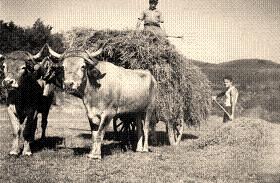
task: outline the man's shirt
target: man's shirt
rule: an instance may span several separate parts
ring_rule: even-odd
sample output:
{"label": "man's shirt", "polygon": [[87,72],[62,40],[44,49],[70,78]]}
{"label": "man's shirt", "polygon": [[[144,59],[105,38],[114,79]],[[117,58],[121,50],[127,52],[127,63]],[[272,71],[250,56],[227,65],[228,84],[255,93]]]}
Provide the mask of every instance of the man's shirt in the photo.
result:
{"label": "man's shirt", "polygon": [[159,25],[159,23],[163,23],[164,21],[162,17],[162,15],[160,11],[156,9],[154,10],[146,9],[148,10],[144,10],[141,15],[138,19],[144,21],[144,25],[147,24],[155,23]]}
{"label": "man's shirt", "polygon": [[225,106],[231,106],[236,104],[237,103],[238,95],[238,90],[233,86],[232,86],[225,91],[217,95],[218,97],[225,96]]}

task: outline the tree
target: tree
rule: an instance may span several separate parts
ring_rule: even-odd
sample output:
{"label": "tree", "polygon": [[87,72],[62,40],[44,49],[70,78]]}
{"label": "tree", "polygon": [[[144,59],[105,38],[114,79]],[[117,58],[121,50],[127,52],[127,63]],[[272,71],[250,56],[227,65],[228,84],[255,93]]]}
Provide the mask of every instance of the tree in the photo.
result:
{"label": "tree", "polygon": [[53,48],[55,50],[60,52],[64,51],[64,46],[62,40],[64,35],[58,33],[54,34],[51,34],[52,26],[48,25],[45,25],[43,21],[39,18],[35,22],[32,27],[25,28],[15,25],[12,21],[7,23],[0,19],[0,54],[7,53],[17,50],[22,50],[31,52],[33,54],[37,53],[42,47],[45,43],[49,43]]}
{"label": "tree", "polygon": [[50,40],[52,39],[52,35],[51,33],[52,27],[49,25],[44,25],[43,21],[39,18],[35,21],[35,22],[31,28],[27,28],[25,31],[25,37],[27,45],[25,45],[25,50],[29,51],[30,52],[38,52],[42,47],[42,46]]}
{"label": "tree", "polygon": [[6,23],[1,20],[0,23],[0,49],[1,53],[5,53],[20,49],[23,45],[22,45],[24,37],[24,29],[15,25],[13,21]]}

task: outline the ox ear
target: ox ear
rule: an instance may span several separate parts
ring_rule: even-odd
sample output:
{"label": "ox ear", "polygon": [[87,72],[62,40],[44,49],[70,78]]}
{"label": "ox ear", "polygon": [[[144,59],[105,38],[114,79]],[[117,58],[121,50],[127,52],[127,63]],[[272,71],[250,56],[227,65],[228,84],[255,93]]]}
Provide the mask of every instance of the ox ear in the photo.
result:
{"label": "ox ear", "polygon": [[104,73],[102,74],[99,70],[94,67],[91,67],[87,69],[87,74],[90,81],[96,81],[101,79],[105,77],[106,73]]}
{"label": "ox ear", "polygon": [[0,61],[3,61],[5,58],[1,53],[0,56]]}
{"label": "ox ear", "polygon": [[0,71],[3,72],[3,62],[5,58],[4,56],[0,54]]}

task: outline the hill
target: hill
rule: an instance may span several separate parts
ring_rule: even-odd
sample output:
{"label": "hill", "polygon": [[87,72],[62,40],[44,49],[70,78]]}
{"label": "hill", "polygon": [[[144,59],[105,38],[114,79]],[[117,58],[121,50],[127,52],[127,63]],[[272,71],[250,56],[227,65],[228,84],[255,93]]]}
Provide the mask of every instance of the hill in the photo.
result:
{"label": "hill", "polygon": [[218,64],[219,67],[224,68],[230,68],[247,69],[271,69],[280,68],[280,64],[274,62],[269,60],[255,59],[242,59],[240,60],[235,60]]}
{"label": "hill", "polygon": [[213,93],[216,93],[222,90],[223,86],[223,77],[226,75],[232,75],[234,79],[234,82],[238,89],[240,94],[239,101],[239,113],[244,116],[257,117],[270,121],[278,121],[280,112],[280,64],[268,60],[254,59],[244,59],[240,60],[236,60],[222,63],[218,64],[214,64],[198,61],[193,61],[208,77],[211,82]]}
{"label": "hill", "polygon": [[217,64],[210,63],[201,61],[193,60],[192,61],[193,63],[203,69],[215,68],[224,69],[278,69],[280,68],[280,64],[277,63],[269,60],[257,59],[242,59],[238,60],[235,60],[221,63]]}
{"label": "hill", "polygon": [[268,87],[279,88],[280,84],[278,80],[280,73],[280,65],[274,62],[269,60],[253,59],[244,59],[240,60],[236,60],[217,64],[208,63],[199,61],[193,61],[208,77],[211,82],[214,89],[218,89],[222,84],[222,78],[226,75],[232,75],[235,81],[235,83],[244,89],[253,88],[257,87],[258,88],[264,89]]}

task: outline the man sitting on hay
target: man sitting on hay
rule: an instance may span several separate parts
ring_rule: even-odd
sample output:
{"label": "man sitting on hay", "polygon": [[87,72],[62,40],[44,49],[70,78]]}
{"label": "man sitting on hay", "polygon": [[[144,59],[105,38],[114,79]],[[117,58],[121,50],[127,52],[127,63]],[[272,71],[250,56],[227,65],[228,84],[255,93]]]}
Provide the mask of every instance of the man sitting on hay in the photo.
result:
{"label": "man sitting on hay", "polygon": [[153,32],[155,35],[166,36],[165,31],[162,30],[161,25],[164,21],[162,15],[162,14],[158,9],[157,11],[156,7],[158,3],[158,0],[149,0],[149,9],[143,11],[141,15],[138,19],[138,21],[136,27],[138,29],[139,29],[141,22],[144,21],[144,30],[147,31]]}

